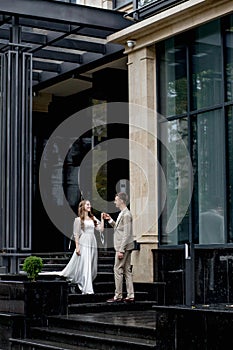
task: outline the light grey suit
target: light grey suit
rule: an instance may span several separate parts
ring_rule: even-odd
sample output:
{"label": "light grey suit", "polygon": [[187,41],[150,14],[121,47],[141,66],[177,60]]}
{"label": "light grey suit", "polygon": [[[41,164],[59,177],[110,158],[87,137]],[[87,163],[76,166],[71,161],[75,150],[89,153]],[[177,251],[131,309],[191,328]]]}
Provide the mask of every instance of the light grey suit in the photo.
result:
{"label": "light grey suit", "polygon": [[[114,229],[114,248],[116,252],[115,257],[114,271],[115,283],[115,298],[122,298],[123,294],[123,276],[125,275],[127,294],[127,298],[134,298],[134,291],[132,274],[131,267],[131,254],[134,247],[134,240],[132,230],[132,214],[127,207],[120,213],[116,223],[114,220],[109,223]],[[124,253],[123,259],[118,259],[118,252]]]}

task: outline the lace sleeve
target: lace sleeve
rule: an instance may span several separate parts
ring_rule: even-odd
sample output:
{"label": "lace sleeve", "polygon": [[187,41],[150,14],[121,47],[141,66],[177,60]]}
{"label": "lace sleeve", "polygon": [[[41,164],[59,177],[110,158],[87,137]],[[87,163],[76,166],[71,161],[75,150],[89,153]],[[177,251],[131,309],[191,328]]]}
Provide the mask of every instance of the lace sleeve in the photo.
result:
{"label": "lace sleeve", "polygon": [[73,228],[73,233],[75,238],[79,238],[81,235],[81,222],[80,218],[75,218]]}

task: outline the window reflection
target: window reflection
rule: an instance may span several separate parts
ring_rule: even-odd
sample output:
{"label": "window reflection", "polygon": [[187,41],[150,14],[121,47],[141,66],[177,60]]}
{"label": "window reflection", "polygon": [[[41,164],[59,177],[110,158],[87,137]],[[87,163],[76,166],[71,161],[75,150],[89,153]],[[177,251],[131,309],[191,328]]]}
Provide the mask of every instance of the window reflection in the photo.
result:
{"label": "window reflection", "polygon": [[158,0],[138,0],[138,8],[142,7],[143,6],[147,5],[154,2],[158,2]]}
{"label": "window reflection", "polygon": [[163,54],[161,58],[161,79],[160,83],[161,105],[161,113],[165,116],[169,116],[183,114],[187,112],[187,74],[186,49],[184,45],[180,43],[175,39],[170,39],[165,42],[163,49]]}
{"label": "window reflection", "polygon": [[225,39],[226,51],[226,74],[227,90],[226,95],[227,93],[227,101],[233,101],[233,17],[229,17],[229,23],[226,28],[225,33],[226,41]]}
{"label": "window reflection", "polygon": [[222,85],[222,63],[221,46],[220,23],[219,21],[215,21],[203,26],[202,26],[195,31],[195,37],[193,45],[191,46],[192,56],[192,87],[193,91],[192,98],[192,108],[194,110],[218,104],[222,101],[223,86]]}
{"label": "window reflection", "polygon": [[93,152],[92,167],[94,176],[92,180],[93,196],[93,206],[98,200],[99,196],[106,200],[107,198],[107,153],[106,144],[104,147],[101,143],[107,140],[107,106],[106,101],[104,101],[93,99],[92,104],[98,107],[94,108],[93,109],[92,121],[93,125],[93,146],[92,144]]}
{"label": "window reflection", "polygon": [[229,209],[228,207],[229,217],[229,240],[232,244],[233,242],[233,107],[229,107],[227,112],[228,120],[228,155],[228,166],[229,170],[228,183],[228,201]]}
{"label": "window reflection", "polygon": [[117,8],[127,4],[132,3],[132,0],[131,1],[129,0],[113,0],[113,8]]}
{"label": "window reflection", "polygon": [[225,166],[224,131],[224,120],[221,111],[213,111],[198,115],[193,122],[193,144],[194,150],[193,159],[197,160],[193,164],[195,172],[196,202],[195,203],[196,207],[195,212],[195,223],[196,237],[199,233],[199,244],[214,243],[225,243],[224,232],[224,219],[223,214],[224,210],[225,196],[224,170]]}
{"label": "window reflection", "polygon": [[[157,46],[156,50],[159,64],[159,82],[158,86],[159,100],[159,112],[167,117],[168,121],[166,127],[159,125],[165,139],[175,150],[176,162],[162,145],[160,154],[162,166],[167,182],[167,199],[161,220],[161,244],[180,244],[188,239],[189,228],[192,227],[192,242],[198,244],[214,244],[233,243],[233,135],[233,36],[233,15],[206,24],[189,32],[167,40]],[[174,137],[177,131],[186,144],[190,145],[194,178],[192,217],[188,213],[181,223],[177,225],[177,229],[169,236],[166,231],[166,226],[174,206],[178,187],[177,165],[182,163],[182,158],[179,153],[179,140]],[[182,203],[178,203],[177,209],[177,219],[182,207]],[[180,235],[183,229],[184,235]]]}
{"label": "window reflection", "polygon": [[[167,149],[163,146],[161,146],[161,150],[163,169],[166,179],[167,202],[162,214],[162,230],[163,234],[161,243],[169,245],[180,244],[188,241],[189,230],[188,223],[188,213],[183,217],[187,209],[183,207],[188,202],[184,196],[188,196],[189,192],[189,173],[184,173],[186,158],[186,154],[183,142],[187,147],[188,143],[188,127],[187,118],[180,119],[168,122],[161,125],[162,135],[162,139],[166,138],[169,145]],[[171,232],[167,232],[167,223],[175,206],[176,207],[176,218],[177,222],[176,229]],[[180,189],[182,188],[182,195]],[[177,207],[175,204],[177,200]],[[181,170],[183,171],[181,175]]]}

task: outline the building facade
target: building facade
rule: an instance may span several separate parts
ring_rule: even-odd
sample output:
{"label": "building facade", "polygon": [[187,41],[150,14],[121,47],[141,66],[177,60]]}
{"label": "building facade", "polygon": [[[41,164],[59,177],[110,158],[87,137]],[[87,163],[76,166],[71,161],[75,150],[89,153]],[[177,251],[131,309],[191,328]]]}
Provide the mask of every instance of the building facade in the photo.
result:
{"label": "building facade", "polygon": [[[38,183],[41,159],[45,168],[52,164],[50,194],[56,210],[63,218],[66,199],[74,213],[82,196],[93,198],[92,175],[99,160],[106,159],[95,181],[102,198],[111,202],[116,191],[124,187],[130,194],[130,208],[134,217],[134,234],[140,249],[133,251],[134,281],[145,283],[166,282],[166,304],[232,303],[232,177],[232,117],[233,95],[232,75],[233,57],[233,17],[231,1],[192,0],[182,1],[74,1],[61,2],[43,1],[48,10],[37,13],[28,7],[23,15],[21,9],[11,9],[7,1],[3,1],[1,14],[3,23],[0,33],[2,56],[2,122],[1,126],[2,138],[1,148],[2,162],[2,207],[1,220],[3,257],[39,251],[66,250],[72,230],[72,220],[63,221],[62,234],[47,215]],[[56,128],[74,114],[81,118],[82,111],[92,112],[86,132],[80,137],[72,133],[72,144],[64,160],[61,156],[62,147],[71,141],[64,135],[57,135],[48,154],[43,154],[45,146]],[[100,144],[120,137],[128,142],[121,157],[109,160],[110,151]],[[84,156],[91,151],[92,156],[85,168],[85,179],[82,189],[79,182],[79,173]],[[18,85],[10,84],[6,74],[7,70],[16,79],[21,71],[23,86],[18,94]],[[111,120],[112,107],[121,102],[120,118]],[[19,68],[18,54],[24,67],[28,67],[31,75],[25,76]],[[99,119],[107,128],[93,127]],[[16,260],[11,262],[10,272],[16,271]],[[28,0],[20,0],[21,6],[30,6]],[[7,15],[12,17],[10,24],[4,22]],[[15,94],[20,102],[15,108]],[[18,125],[23,132],[15,134]],[[59,18],[62,9],[65,16]],[[48,159],[53,154],[53,163]],[[28,80],[32,85],[28,91]]]}
{"label": "building facade", "polygon": [[[0,239],[2,272],[17,273],[20,259],[35,252],[67,251],[72,232],[73,219],[77,214],[77,206],[82,197],[93,199],[93,180],[94,165],[101,159],[107,159],[107,150],[101,147],[101,142],[120,134],[128,140],[128,127],[127,123],[121,127],[108,125],[108,112],[107,103],[115,101],[128,101],[127,82],[127,59],[123,56],[124,46],[107,43],[106,36],[131,24],[121,13],[107,9],[101,0],[96,8],[91,1],[82,4],[72,1],[34,1],[32,7],[30,1],[25,0],[17,2],[17,6],[7,1],[2,2],[0,8],[1,23],[0,34],[1,68],[1,143],[0,147],[1,159],[1,210],[0,225],[1,235]],[[103,198],[114,197],[116,184],[121,179],[128,180],[128,155],[119,173],[119,160],[112,160],[98,171],[96,185]],[[54,134],[64,122],[75,115],[78,122],[76,127],[62,133]],[[80,165],[87,153],[91,153],[84,166],[84,177],[80,186]],[[47,177],[42,187],[40,173],[44,169]],[[55,213],[56,219],[48,213],[48,207]],[[106,182],[113,183],[107,188]],[[61,154],[67,146],[65,155]],[[105,127],[97,127],[102,123]]]}
{"label": "building facade", "polygon": [[[232,44],[232,4],[228,1],[199,1],[167,2],[167,7],[160,8],[161,2],[153,1],[138,9],[133,8],[129,15],[136,20],[135,24],[109,37],[110,42],[125,43],[125,52],[128,57],[129,85],[129,102],[135,104],[144,106],[148,111],[155,110],[154,125],[158,143],[154,144],[144,137],[140,141],[145,147],[149,147],[163,169],[150,167],[150,156],[144,158],[144,165],[147,169],[147,177],[156,179],[154,189],[143,192],[144,174],[135,173],[131,168],[130,181],[134,184],[131,194],[133,215],[138,213],[135,203],[142,208],[149,199],[149,209],[154,208],[148,215],[158,215],[158,223],[147,232],[141,234],[149,218],[145,214],[143,223],[134,227],[141,251],[134,254],[135,278],[141,281],[146,275],[148,279],[167,282],[167,303],[196,304],[227,303],[232,301],[232,284],[231,280],[232,262],[232,189],[231,158],[232,81]],[[129,113],[130,124],[134,124],[135,113]],[[132,129],[129,138],[133,141],[138,136]],[[134,147],[129,152],[134,160]]]}

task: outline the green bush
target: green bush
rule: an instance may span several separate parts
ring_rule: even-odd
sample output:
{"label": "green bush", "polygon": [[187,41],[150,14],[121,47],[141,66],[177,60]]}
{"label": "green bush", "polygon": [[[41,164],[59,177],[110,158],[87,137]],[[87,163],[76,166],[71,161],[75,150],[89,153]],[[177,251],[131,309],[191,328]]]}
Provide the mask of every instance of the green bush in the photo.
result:
{"label": "green bush", "polygon": [[27,274],[28,278],[32,281],[35,281],[38,276],[38,274],[42,271],[43,265],[43,263],[42,258],[35,256],[29,256],[24,260],[23,267],[23,271],[27,272]]}

